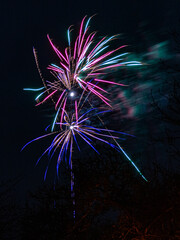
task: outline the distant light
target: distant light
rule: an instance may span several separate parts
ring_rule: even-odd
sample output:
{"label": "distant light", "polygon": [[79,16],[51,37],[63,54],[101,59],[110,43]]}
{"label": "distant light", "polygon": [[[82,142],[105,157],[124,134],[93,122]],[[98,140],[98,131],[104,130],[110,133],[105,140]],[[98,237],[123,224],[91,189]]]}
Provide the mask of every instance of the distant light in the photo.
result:
{"label": "distant light", "polygon": [[71,91],[69,95],[71,96],[69,97],[74,97],[75,95],[76,94],[72,91],[72,93]]}
{"label": "distant light", "polygon": [[74,127],[75,126],[70,126],[71,131]]}

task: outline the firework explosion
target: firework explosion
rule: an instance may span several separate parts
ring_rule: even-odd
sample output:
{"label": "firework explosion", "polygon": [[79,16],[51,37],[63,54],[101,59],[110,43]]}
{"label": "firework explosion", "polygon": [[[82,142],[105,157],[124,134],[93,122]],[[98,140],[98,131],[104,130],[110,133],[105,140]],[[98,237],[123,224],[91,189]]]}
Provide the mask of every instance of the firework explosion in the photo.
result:
{"label": "firework explosion", "polygon": [[[136,66],[142,64],[138,61],[124,61],[128,54],[128,52],[120,53],[121,49],[125,48],[126,44],[112,50],[106,51],[110,46],[112,41],[116,39],[119,35],[115,35],[110,37],[103,37],[100,41],[96,42],[95,39],[96,32],[88,33],[90,17],[85,24],[86,17],[84,17],[81,23],[79,33],[73,46],[71,39],[72,26],[67,30],[68,41],[68,45],[63,54],[55,46],[49,36],[47,35],[49,41],[59,60],[59,65],[54,64],[50,64],[47,68],[53,76],[53,81],[45,81],[42,76],[39,66],[35,49],[33,49],[34,54],[38,70],[42,79],[44,86],[43,90],[36,98],[37,106],[51,99],[55,105],[55,109],[57,113],[53,123],[57,122],[57,117],[61,114],[61,123],[63,120],[64,110],[66,109],[66,105],[76,96],[77,92],[81,95],[81,100],[84,95],[93,94],[106,104],[107,106],[111,107],[110,99],[106,97],[107,91],[103,87],[98,85],[104,84],[124,86],[126,85],[103,79],[106,74],[107,77],[109,71],[115,68],[127,66]],[[52,131],[54,126],[53,124]],[[78,105],[79,107],[80,101]]]}
{"label": "firework explosion", "polygon": [[[79,33],[73,44],[71,38],[72,26],[67,30],[68,42],[68,46],[63,53],[56,47],[48,35],[47,36],[51,46],[58,58],[59,64],[50,64],[47,68],[53,76],[53,80],[44,80],[39,65],[35,48],[33,50],[37,67],[44,86],[38,89],[33,89],[27,88],[23,90],[40,91],[39,95],[35,99],[37,102],[36,107],[51,100],[55,112],[55,116],[51,125],[50,133],[46,134],[31,141],[24,146],[23,149],[31,142],[53,135],[54,137],[49,147],[46,149],[37,162],[47,153],[50,159],[51,159],[55,152],[59,151],[57,162],[57,176],[60,163],[65,159],[68,163],[72,171],[72,151],[75,142],[78,149],[80,150],[77,138],[81,138],[92,149],[97,152],[94,141],[99,141],[108,145],[122,153],[142,177],[146,181],[146,179],[135,164],[122,148],[117,141],[119,139],[119,134],[128,135],[128,134],[107,129],[99,115],[113,108],[110,103],[110,99],[106,96],[108,92],[104,89],[105,84],[112,85],[126,86],[123,84],[114,82],[107,77],[112,70],[121,67],[142,65],[140,61],[126,61],[128,52],[120,52],[126,45],[121,46],[115,49],[107,51],[110,47],[110,42],[119,36],[104,37],[98,41],[95,40],[96,31],[89,33],[89,27],[90,17],[85,23],[86,17],[84,17],[81,23]],[[101,102],[103,102],[107,110],[101,112],[93,106],[90,96]],[[98,128],[89,124],[95,115],[103,126],[103,128]],[[48,166],[45,173],[45,179],[47,174]]]}

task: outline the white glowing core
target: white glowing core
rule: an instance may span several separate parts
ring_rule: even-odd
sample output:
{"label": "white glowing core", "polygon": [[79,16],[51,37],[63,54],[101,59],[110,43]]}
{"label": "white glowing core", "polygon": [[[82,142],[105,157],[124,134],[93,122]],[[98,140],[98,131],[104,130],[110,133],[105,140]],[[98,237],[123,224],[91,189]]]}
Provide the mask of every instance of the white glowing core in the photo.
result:
{"label": "white glowing core", "polygon": [[72,126],[70,126],[71,131],[74,127]]}
{"label": "white glowing core", "polygon": [[70,94],[70,97],[74,97],[75,93],[74,92],[70,92],[69,96]]}

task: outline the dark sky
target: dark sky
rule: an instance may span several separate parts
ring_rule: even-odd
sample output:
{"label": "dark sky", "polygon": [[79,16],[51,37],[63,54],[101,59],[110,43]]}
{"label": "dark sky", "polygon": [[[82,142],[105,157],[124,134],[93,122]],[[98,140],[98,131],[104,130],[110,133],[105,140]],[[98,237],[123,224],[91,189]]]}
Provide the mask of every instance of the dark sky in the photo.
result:
{"label": "dark sky", "polygon": [[[20,153],[20,150],[25,143],[31,139],[42,134],[46,124],[43,119],[42,113],[35,109],[34,95],[23,91],[23,87],[37,87],[41,86],[41,81],[37,72],[32,52],[32,47],[35,46],[39,53],[42,63],[46,64],[46,59],[50,53],[50,49],[48,41],[46,37],[47,33],[59,43],[63,46],[66,41],[66,30],[72,24],[76,25],[80,24],[81,19],[86,15],[90,16],[96,13],[97,15],[92,21],[91,25],[93,30],[98,30],[101,35],[110,35],[118,33],[123,33],[129,37],[128,41],[135,44],[135,35],[138,30],[143,24],[147,25],[148,31],[154,32],[154,34],[166,31],[177,23],[180,6],[180,0],[151,0],[146,1],[142,0],[110,1],[104,1],[100,0],[92,1],[74,1],[70,0],[62,1],[47,1],[43,0],[37,1],[2,1],[0,9],[1,13],[1,82],[1,138],[1,165],[0,170],[1,180],[16,178],[18,176],[24,176],[18,186],[20,192],[30,188],[34,184],[40,185],[43,181],[43,174],[39,167],[34,171],[34,165],[38,157],[38,153],[44,148],[39,144],[31,146],[24,152]],[[158,40],[158,34],[156,38]]]}

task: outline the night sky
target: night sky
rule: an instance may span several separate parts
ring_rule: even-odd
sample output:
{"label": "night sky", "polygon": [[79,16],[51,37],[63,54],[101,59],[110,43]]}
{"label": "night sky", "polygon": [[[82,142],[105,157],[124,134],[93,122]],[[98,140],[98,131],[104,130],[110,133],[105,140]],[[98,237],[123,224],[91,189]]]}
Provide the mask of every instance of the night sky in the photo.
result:
{"label": "night sky", "polygon": [[[2,1],[0,9],[1,13],[1,108],[1,159],[0,176],[1,181],[19,181],[16,185],[16,197],[21,200],[26,196],[27,191],[39,186],[43,183],[43,175],[46,163],[42,163],[35,169],[35,164],[37,159],[44,148],[43,143],[39,142],[31,145],[24,151],[20,153],[22,146],[32,139],[43,134],[51,116],[46,112],[35,107],[34,94],[30,92],[24,92],[22,88],[29,87],[41,87],[41,80],[37,71],[32,50],[33,46],[37,49],[40,63],[43,69],[53,58],[51,54],[52,52],[46,36],[47,32],[61,48],[67,45],[66,36],[66,31],[69,26],[73,24],[78,26],[85,15],[92,16],[90,15],[97,14],[91,22],[91,30],[99,30],[99,35],[111,35],[119,33],[123,33],[123,43],[129,42],[133,47],[133,51],[136,51],[136,45],[142,45],[137,50],[139,54],[142,50],[143,55],[150,46],[150,38],[148,43],[148,34],[137,35],[143,27],[153,40],[153,44],[168,40],[168,33],[178,24],[180,9],[180,0],[168,0],[134,1],[130,0],[124,1],[68,1],[40,1]],[[50,173],[49,180],[53,177]],[[142,41],[146,38],[146,42]]]}

